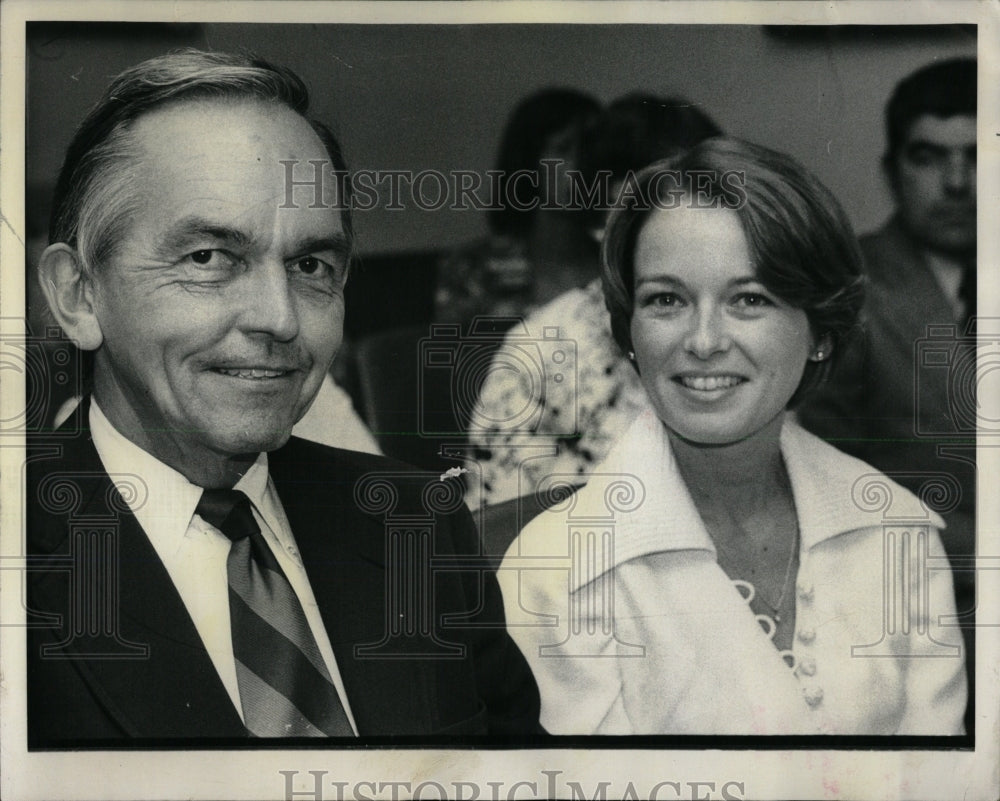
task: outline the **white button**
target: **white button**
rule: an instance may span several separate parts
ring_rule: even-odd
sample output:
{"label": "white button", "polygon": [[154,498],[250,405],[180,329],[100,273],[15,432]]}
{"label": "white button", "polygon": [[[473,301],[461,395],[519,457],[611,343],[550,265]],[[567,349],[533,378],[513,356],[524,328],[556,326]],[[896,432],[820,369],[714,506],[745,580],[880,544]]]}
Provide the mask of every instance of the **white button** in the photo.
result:
{"label": "white button", "polygon": [[768,638],[773,639],[776,629],[776,623],[774,619],[769,616],[761,614],[756,615],[756,621],[760,624],[765,634]]}
{"label": "white button", "polygon": [[816,632],[812,627],[800,629],[797,633],[797,637],[799,641],[805,644],[810,644],[815,640]]}
{"label": "white button", "polygon": [[811,687],[803,688],[804,699],[809,706],[815,708],[821,703],[824,695],[823,689],[820,687],[815,686]]}
{"label": "white button", "polygon": [[817,669],[816,660],[812,657],[802,657],[799,661],[799,672],[806,676],[811,676],[815,675]]}
{"label": "white button", "polygon": [[805,602],[811,602],[814,597],[814,585],[801,583],[797,585],[797,591],[799,599]]}

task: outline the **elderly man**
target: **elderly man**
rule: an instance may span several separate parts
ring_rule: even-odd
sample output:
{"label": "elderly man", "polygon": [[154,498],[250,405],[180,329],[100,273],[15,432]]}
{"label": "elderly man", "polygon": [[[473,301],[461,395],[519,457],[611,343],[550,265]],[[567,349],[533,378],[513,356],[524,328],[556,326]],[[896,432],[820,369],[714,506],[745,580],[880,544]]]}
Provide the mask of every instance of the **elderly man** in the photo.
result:
{"label": "elderly man", "polygon": [[[537,731],[538,693],[525,661],[504,632],[500,597],[493,577],[475,570],[432,571],[431,559],[459,562],[478,552],[475,529],[459,498],[427,511],[427,483],[395,462],[290,439],[291,428],[309,409],[341,341],[351,232],[345,168],[338,143],[325,127],[307,118],[308,94],[296,75],[256,59],[187,50],[150,60],[118,76],[71,142],[57,187],[49,245],[40,261],[40,280],[52,314],[69,337],[92,356],[92,392],[53,441],[34,443],[28,471],[29,611],[38,616],[29,636],[28,693],[29,745],[39,747],[145,739],[405,735],[513,734]],[[395,510],[411,521],[404,536],[390,526],[379,493],[392,495]],[[382,476],[378,493],[364,491]]]}

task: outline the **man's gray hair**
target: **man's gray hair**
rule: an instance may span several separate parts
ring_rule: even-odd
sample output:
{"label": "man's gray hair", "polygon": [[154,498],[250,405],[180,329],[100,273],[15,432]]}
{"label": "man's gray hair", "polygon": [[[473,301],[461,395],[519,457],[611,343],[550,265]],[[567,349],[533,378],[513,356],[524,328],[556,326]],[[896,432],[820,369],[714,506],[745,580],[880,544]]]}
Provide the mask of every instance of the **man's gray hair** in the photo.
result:
{"label": "man's gray hair", "polygon": [[[335,172],[346,173],[346,164],[338,142],[328,127],[308,117],[309,98],[306,86],[294,72],[250,55],[183,49],[142,62],[117,76],[79,127],[69,147],[57,182],[50,225],[50,243],[63,242],[75,246],[87,271],[101,264],[111,255],[124,230],[142,188],[132,178],[131,166],[137,154],[132,132],[138,117],[174,101],[194,99],[252,99],[282,104],[306,118],[324,144]],[[350,197],[340,198],[344,233],[351,242]],[[341,186],[348,187],[349,181],[340,181]]]}

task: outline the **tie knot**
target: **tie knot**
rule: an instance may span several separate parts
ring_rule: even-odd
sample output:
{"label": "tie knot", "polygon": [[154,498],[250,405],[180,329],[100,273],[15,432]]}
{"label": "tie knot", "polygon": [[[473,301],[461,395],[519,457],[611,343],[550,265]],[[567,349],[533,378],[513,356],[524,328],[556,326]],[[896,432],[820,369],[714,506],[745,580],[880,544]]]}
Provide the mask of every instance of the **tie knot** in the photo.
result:
{"label": "tie knot", "polygon": [[205,489],[195,510],[204,520],[218,529],[234,542],[243,539],[260,530],[253,516],[251,502],[244,492],[233,489]]}

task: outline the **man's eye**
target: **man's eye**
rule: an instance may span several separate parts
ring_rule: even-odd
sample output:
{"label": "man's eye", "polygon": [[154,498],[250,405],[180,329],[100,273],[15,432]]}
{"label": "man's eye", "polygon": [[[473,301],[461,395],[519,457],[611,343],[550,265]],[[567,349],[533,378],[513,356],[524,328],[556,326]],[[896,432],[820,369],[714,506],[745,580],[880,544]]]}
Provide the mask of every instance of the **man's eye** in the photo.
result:
{"label": "man's eye", "polygon": [[911,163],[916,166],[929,166],[934,165],[943,160],[942,155],[937,151],[933,149],[924,147],[914,147],[909,150],[907,155]]}
{"label": "man's eye", "polygon": [[321,259],[313,256],[307,256],[296,261],[294,264],[301,272],[308,275],[312,275],[326,271],[331,271],[332,267]]}
{"label": "man's eye", "polygon": [[308,280],[309,286],[337,292],[342,288],[346,278],[346,265],[339,262],[333,263],[313,255],[295,258],[288,264],[288,269],[293,277],[298,276],[300,280]]}
{"label": "man's eye", "polygon": [[196,265],[200,267],[223,270],[228,270],[234,267],[238,264],[238,259],[231,254],[221,250],[215,249],[202,249],[190,253],[186,258]]}

